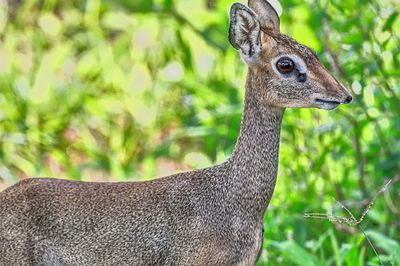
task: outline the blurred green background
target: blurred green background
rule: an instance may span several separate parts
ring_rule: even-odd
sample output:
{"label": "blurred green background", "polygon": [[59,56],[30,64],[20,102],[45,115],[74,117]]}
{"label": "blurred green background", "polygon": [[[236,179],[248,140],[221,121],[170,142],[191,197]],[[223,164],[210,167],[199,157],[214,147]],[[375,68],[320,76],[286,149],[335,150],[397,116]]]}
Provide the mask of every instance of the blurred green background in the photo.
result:
{"label": "blurred green background", "polygon": [[[233,1],[223,0],[14,0],[10,1],[0,0],[0,190],[29,176],[49,176],[81,180],[107,181],[146,180],[180,171],[208,166],[225,161],[232,151],[240,126],[246,68],[228,42],[228,11]],[[303,212],[331,213],[345,216],[334,199],[344,202],[358,218],[368,202],[385,181],[400,174],[400,35],[399,0],[366,1],[356,0],[313,1],[283,0],[282,31],[314,49],[324,63],[355,95],[354,103],[331,112],[314,109],[287,110],[283,123],[278,184],[272,201],[265,217],[265,244],[259,265],[352,265],[378,265],[378,260],[362,233],[355,227],[323,220],[304,219]],[[400,185],[394,181],[389,190],[379,197],[361,224],[380,254],[384,265],[400,265]]]}

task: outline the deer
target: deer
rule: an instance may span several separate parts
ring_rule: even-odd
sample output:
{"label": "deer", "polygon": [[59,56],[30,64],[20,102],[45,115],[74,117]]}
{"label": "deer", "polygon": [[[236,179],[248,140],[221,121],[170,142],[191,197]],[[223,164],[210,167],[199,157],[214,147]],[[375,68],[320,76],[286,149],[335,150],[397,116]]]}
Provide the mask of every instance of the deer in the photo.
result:
{"label": "deer", "polygon": [[244,109],[239,136],[232,154],[225,162],[212,167],[180,173],[144,182],[85,182],[48,178],[32,178],[23,180],[0,193],[0,265],[230,265],[255,265],[263,248],[264,230],[263,219],[273,194],[277,178],[281,125],[285,108],[316,108],[330,110],[352,101],[352,96],[346,89],[322,64],[312,50],[280,32],[279,7],[265,0],[249,0],[248,5],[234,3],[230,10],[229,40],[247,66],[248,72],[245,86]]}

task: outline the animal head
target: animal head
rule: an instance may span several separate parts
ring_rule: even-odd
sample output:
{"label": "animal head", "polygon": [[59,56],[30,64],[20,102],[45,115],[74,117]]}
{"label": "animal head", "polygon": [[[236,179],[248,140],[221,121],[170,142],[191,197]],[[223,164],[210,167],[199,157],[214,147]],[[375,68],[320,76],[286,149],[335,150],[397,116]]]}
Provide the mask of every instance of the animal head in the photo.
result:
{"label": "animal head", "polygon": [[239,3],[232,4],[230,15],[230,22],[229,39],[234,48],[238,50],[242,58],[249,67],[249,86],[254,87],[262,101],[267,105],[284,108],[291,107],[313,107],[330,110],[341,104],[352,102],[352,97],[346,90],[321,63],[314,52],[309,48],[280,33],[279,3],[275,1],[275,8],[266,0],[249,0],[248,7]]}

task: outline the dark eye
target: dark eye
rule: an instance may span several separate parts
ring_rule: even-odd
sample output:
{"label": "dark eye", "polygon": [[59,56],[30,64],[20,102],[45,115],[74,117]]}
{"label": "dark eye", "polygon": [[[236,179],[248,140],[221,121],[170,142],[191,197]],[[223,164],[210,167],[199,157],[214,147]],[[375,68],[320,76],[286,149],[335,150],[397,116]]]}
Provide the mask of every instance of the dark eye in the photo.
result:
{"label": "dark eye", "polygon": [[294,61],[289,58],[285,57],[280,59],[279,59],[277,63],[276,64],[277,69],[283,74],[287,74],[293,71],[295,67]]}

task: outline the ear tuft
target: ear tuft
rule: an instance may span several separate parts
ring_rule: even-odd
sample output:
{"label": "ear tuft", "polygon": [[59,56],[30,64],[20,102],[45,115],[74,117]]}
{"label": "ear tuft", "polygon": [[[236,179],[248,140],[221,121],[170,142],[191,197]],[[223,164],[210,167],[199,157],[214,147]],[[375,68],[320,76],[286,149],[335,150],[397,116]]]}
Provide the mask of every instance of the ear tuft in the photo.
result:
{"label": "ear tuft", "polygon": [[268,2],[273,8],[279,17],[282,15],[282,7],[279,1],[280,0],[268,0]]}
{"label": "ear tuft", "polygon": [[280,16],[282,12],[282,8],[278,0],[248,0],[248,6],[256,13],[258,17],[260,22],[261,28],[278,32],[280,31]]}
{"label": "ear tuft", "polygon": [[233,47],[237,49],[240,53],[245,61],[249,63],[253,61],[257,58],[260,53],[261,49],[260,26],[257,16],[252,10],[245,6],[239,3],[235,3],[231,8],[230,15],[230,19],[229,40]]}

